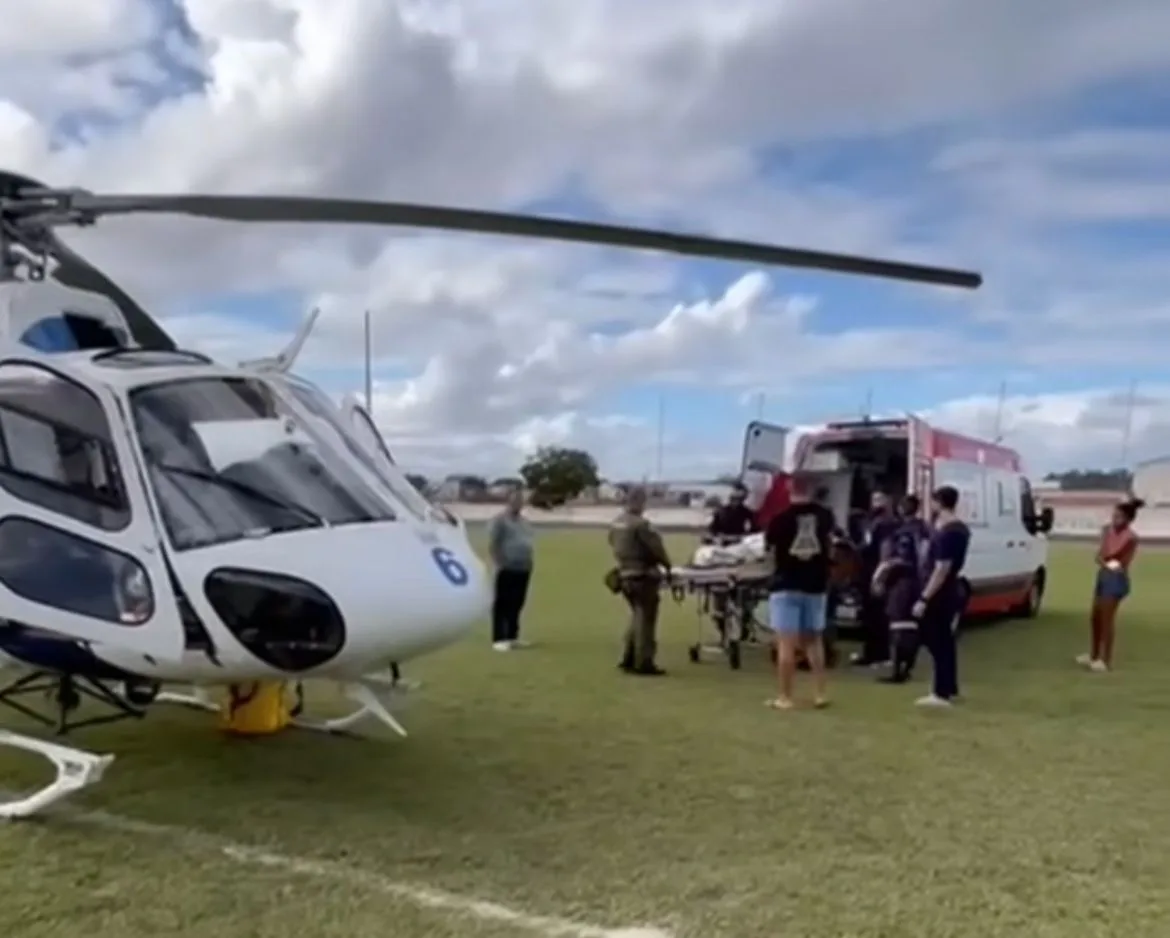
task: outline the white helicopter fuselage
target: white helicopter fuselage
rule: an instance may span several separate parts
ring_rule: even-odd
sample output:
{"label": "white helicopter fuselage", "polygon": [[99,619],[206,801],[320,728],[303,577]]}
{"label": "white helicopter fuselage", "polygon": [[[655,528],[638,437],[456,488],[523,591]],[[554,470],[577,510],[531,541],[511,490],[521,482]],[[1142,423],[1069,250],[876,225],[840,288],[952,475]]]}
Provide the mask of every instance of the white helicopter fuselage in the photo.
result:
{"label": "white helicopter fuselage", "polygon": [[[47,352],[29,347],[6,312],[0,342],[0,432],[8,458],[0,469],[0,664],[205,685],[322,677],[348,680],[426,654],[460,639],[484,617],[489,601],[486,572],[461,523],[425,500],[395,466],[363,411],[335,404],[321,389],[276,369],[225,367],[193,353],[125,349]],[[42,304],[62,288],[28,284]],[[105,298],[79,294],[99,310]]]}

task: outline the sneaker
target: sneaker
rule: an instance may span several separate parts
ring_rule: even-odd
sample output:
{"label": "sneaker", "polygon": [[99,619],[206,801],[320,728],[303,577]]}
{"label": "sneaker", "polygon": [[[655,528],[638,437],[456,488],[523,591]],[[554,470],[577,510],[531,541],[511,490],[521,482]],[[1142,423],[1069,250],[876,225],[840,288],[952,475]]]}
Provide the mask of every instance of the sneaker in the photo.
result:
{"label": "sneaker", "polygon": [[1075,662],[1078,666],[1087,668],[1091,666],[1093,660],[1090,654],[1081,654],[1075,657]]}
{"label": "sneaker", "polygon": [[1098,660],[1092,660],[1088,666],[1090,671],[1097,673],[1104,673],[1110,670],[1109,666],[1104,661]]}
{"label": "sneaker", "polygon": [[501,652],[506,652],[511,651],[513,647],[511,643],[506,641],[502,641],[493,643],[492,647],[494,651]]}
{"label": "sneaker", "polygon": [[916,700],[915,705],[919,707],[941,709],[949,708],[952,706],[951,701],[931,693]]}

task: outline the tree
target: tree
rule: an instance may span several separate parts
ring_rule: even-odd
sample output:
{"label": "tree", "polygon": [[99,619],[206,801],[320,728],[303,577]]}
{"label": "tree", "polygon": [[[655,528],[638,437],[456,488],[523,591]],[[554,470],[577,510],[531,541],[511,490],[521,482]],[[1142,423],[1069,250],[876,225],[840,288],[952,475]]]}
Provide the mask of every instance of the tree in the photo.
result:
{"label": "tree", "polygon": [[1050,473],[1045,477],[1045,481],[1058,483],[1061,489],[1067,491],[1128,491],[1132,481],[1132,474],[1125,469],[1117,468],[1115,469],[1079,469],[1056,473]]}
{"label": "tree", "polygon": [[587,489],[599,485],[598,466],[590,454],[582,450],[559,447],[541,447],[525,461],[519,472],[530,492],[533,506],[551,508],[559,506],[578,496]]}

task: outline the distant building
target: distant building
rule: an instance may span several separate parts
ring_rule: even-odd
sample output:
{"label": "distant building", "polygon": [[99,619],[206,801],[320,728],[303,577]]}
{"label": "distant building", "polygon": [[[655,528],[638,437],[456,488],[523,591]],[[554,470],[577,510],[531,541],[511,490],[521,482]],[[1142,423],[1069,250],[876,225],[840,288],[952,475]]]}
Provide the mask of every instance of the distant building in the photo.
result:
{"label": "distant building", "polygon": [[1133,472],[1132,489],[1134,495],[1146,502],[1148,507],[1170,507],[1170,455],[1155,459],[1147,460],[1135,466]]}
{"label": "distant building", "polygon": [[666,500],[683,506],[700,507],[725,503],[730,495],[732,489],[731,485],[724,483],[686,482],[670,483],[667,488],[666,495]]}

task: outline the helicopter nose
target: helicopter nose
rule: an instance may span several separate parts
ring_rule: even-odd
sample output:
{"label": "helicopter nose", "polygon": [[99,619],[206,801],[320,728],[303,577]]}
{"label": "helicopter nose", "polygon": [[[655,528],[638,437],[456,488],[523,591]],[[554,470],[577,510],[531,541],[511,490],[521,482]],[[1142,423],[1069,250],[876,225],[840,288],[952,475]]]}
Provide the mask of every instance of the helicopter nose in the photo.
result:
{"label": "helicopter nose", "polygon": [[407,550],[405,543],[392,564],[369,570],[366,588],[362,590],[364,602],[356,603],[350,633],[351,653],[362,658],[383,656],[400,661],[440,648],[462,638],[487,615],[490,605],[490,592],[485,568],[462,531],[453,528],[441,534],[414,541]]}

